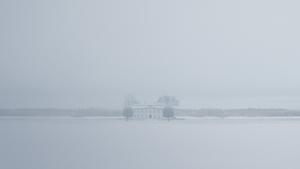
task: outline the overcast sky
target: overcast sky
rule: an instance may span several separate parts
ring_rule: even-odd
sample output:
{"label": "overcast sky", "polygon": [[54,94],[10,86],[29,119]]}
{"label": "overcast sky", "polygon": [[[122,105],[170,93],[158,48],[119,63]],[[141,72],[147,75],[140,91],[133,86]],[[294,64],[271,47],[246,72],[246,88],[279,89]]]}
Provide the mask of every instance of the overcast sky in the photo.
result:
{"label": "overcast sky", "polygon": [[98,0],[0,0],[0,107],[4,108],[25,107],[63,107],[67,108],[94,107],[118,108],[122,107],[124,94],[132,94],[141,99],[150,100],[162,95],[174,95],[180,100],[182,107],[213,107],[226,108],[249,107],[277,107],[300,108],[300,43],[299,2],[295,0],[251,0],[246,1],[236,0]]}

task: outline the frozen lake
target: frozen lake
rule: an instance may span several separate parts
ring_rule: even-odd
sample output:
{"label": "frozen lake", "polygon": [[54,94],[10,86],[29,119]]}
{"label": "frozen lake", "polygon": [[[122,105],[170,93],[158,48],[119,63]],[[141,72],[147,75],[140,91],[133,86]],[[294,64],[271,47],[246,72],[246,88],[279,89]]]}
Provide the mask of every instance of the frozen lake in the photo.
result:
{"label": "frozen lake", "polygon": [[52,118],[0,118],[0,169],[7,169],[131,169],[255,169],[300,169],[300,119],[224,119],[212,119],[165,121],[132,121],[126,122],[118,119]]}

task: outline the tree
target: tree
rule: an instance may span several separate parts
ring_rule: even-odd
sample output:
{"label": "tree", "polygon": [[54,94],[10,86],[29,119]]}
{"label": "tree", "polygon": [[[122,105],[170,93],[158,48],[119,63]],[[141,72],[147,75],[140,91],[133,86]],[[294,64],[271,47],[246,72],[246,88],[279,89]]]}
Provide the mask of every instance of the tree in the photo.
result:
{"label": "tree", "polygon": [[177,106],[179,105],[179,101],[173,96],[162,96],[161,98],[160,96],[157,102],[164,105],[164,106],[168,107],[172,107]]}
{"label": "tree", "polygon": [[134,96],[132,95],[127,95],[125,98],[124,106],[125,105],[127,107],[138,104],[138,102]]}
{"label": "tree", "polygon": [[174,117],[174,109],[171,107],[165,107],[163,110],[163,117],[167,118],[169,122],[170,118],[172,118]]}
{"label": "tree", "polygon": [[131,118],[133,115],[133,109],[130,107],[125,107],[123,110],[123,116],[126,117],[127,122],[128,121],[130,117]]}

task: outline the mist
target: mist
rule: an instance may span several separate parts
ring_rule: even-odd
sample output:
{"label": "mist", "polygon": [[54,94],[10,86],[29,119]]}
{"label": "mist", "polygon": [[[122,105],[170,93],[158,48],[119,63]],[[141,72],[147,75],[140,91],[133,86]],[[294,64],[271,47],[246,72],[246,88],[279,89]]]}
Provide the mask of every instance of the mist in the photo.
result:
{"label": "mist", "polygon": [[204,1],[188,0],[184,1],[176,0],[126,0],[100,0],[75,1],[65,0],[45,0],[39,1],[1,0],[0,8],[0,108],[37,108],[52,107],[67,108],[90,107],[119,108],[123,107],[123,99],[126,94],[132,94],[143,100],[150,100],[162,95],[173,95],[180,99],[182,107],[212,107],[223,108],[272,107],[299,108],[300,84],[299,52],[300,25],[297,20],[300,13],[298,9],[299,2],[290,0],[286,1],[255,0],[251,1],[227,0]]}

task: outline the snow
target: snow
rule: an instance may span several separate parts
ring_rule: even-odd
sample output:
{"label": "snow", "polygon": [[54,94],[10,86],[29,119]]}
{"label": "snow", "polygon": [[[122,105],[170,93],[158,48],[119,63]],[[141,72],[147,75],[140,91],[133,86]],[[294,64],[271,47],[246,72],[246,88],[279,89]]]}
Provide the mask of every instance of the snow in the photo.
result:
{"label": "snow", "polygon": [[120,169],[254,169],[299,169],[300,141],[300,119],[196,119],[168,121],[126,121],[118,119],[84,118],[6,118],[0,120],[0,168],[7,169]]}

